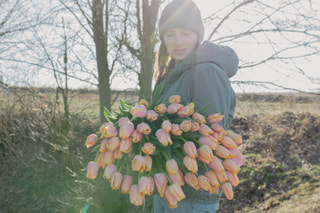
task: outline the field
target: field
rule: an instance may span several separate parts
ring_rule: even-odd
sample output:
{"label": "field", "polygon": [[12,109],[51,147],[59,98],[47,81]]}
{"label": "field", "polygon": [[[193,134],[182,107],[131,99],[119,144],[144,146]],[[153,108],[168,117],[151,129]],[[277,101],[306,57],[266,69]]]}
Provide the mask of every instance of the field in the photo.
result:
{"label": "field", "polygon": [[[75,92],[70,94],[69,101],[70,110],[68,131],[66,132],[62,98],[51,93],[34,90],[22,91],[12,91],[0,90],[0,161],[1,165],[0,178],[1,183],[0,194],[0,212],[78,212],[89,206],[88,212],[151,212],[151,206],[146,204],[141,207],[134,207],[129,204],[128,197],[111,190],[108,184],[102,177],[92,181],[85,178],[85,169],[88,161],[92,159],[94,154],[91,150],[87,150],[83,144],[87,136],[99,128],[98,115],[98,97],[96,93]],[[240,148],[245,158],[245,163],[238,175],[241,181],[235,189],[235,195],[233,200],[229,201],[222,197],[221,202],[220,212],[320,212],[320,106],[320,96],[314,95],[290,93],[291,94],[237,94],[238,100],[235,118],[230,128],[243,135],[244,141]],[[118,96],[130,103],[137,102],[137,97],[128,93]],[[112,109],[117,109],[116,101]]]}

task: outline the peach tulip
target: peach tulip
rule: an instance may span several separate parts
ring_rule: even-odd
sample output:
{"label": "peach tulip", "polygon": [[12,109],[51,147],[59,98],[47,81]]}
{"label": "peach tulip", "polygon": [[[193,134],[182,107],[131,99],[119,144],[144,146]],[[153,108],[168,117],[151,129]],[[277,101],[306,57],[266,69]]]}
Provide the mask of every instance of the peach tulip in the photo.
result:
{"label": "peach tulip", "polygon": [[184,132],[189,132],[191,129],[191,123],[193,123],[189,120],[183,120],[180,125],[180,129]]}
{"label": "peach tulip", "polygon": [[121,187],[121,191],[122,193],[127,194],[130,192],[130,189],[133,184],[134,183],[133,178],[132,176],[124,175],[123,177],[123,181]]}
{"label": "peach tulip", "polygon": [[222,184],[221,187],[222,190],[224,194],[228,200],[232,200],[233,198],[233,190],[231,184],[228,182],[226,182]]}
{"label": "peach tulip", "polygon": [[114,158],[117,159],[122,159],[122,158],[124,154],[123,151],[122,153],[120,149],[118,149],[114,151]]}
{"label": "peach tulip", "polygon": [[192,119],[199,123],[200,124],[205,124],[206,122],[205,117],[199,113],[195,113],[192,115]]}
{"label": "peach tulip", "polygon": [[164,195],[165,198],[169,207],[173,209],[173,208],[177,208],[177,203],[178,201],[176,197],[169,191],[169,187],[166,187]]}
{"label": "peach tulip", "polygon": [[169,187],[168,185],[168,190],[172,196],[173,195],[177,200],[178,201],[180,201],[185,198],[185,195],[180,185],[176,183],[171,184]]}
{"label": "peach tulip", "polygon": [[173,143],[171,138],[170,133],[167,132],[162,129],[158,129],[156,133],[156,136],[158,140],[163,146],[167,146],[168,144],[172,145],[172,143]]}
{"label": "peach tulip", "polygon": [[116,172],[118,169],[116,165],[112,164],[111,164],[107,166],[104,171],[103,177],[108,180],[110,180],[112,176],[112,174]]}
{"label": "peach tulip", "polygon": [[122,183],[123,177],[121,173],[120,172],[116,172],[112,174],[111,179],[111,186],[112,190],[116,190],[119,189]]}
{"label": "peach tulip", "polygon": [[209,126],[205,124],[201,124],[200,127],[199,131],[198,132],[202,135],[206,135],[207,136],[213,133],[214,132]]}
{"label": "peach tulip", "polygon": [[132,142],[131,138],[125,138],[127,139],[122,139],[120,145],[120,151],[124,153],[129,153],[131,151],[132,147]]}
{"label": "peach tulip", "polygon": [[139,104],[140,105],[144,105],[147,109],[149,106],[148,100],[147,102],[145,99],[140,99]]}
{"label": "peach tulip", "polygon": [[107,165],[108,165],[112,164],[115,160],[114,156],[114,152],[109,150],[105,152],[104,151],[103,162],[103,168]]}
{"label": "peach tulip", "polygon": [[208,120],[210,124],[215,123],[219,123],[223,120],[224,116],[225,115],[221,115],[221,113],[214,113],[216,114],[212,114],[208,116]]}
{"label": "peach tulip", "polygon": [[201,145],[207,145],[209,146],[211,150],[213,150],[217,149],[219,142],[213,137],[209,135],[202,135],[198,140]]}
{"label": "peach tulip", "polygon": [[138,206],[142,205],[143,201],[144,201],[145,195],[144,193],[139,193],[138,185],[136,184],[135,184],[131,186],[129,194],[130,202],[132,204]]}
{"label": "peach tulip", "polygon": [[198,156],[196,147],[194,143],[190,141],[187,141],[183,146],[185,152],[186,152],[189,157],[193,158],[197,158]]}
{"label": "peach tulip", "polygon": [[132,171],[136,171],[143,172],[145,168],[145,159],[144,157],[140,155],[136,155],[136,157],[135,155],[132,161]]}
{"label": "peach tulip", "polygon": [[103,130],[102,131],[101,138],[107,138],[116,137],[118,133],[118,129],[117,131],[116,127],[114,127],[112,123],[110,124],[105,126]]}
{"label": "peach tulip", "polygon": [[191,172],[187,172],[185,175],[184,179],[187,184],[196,190],[199,190],[200,188],[198,181],[198,180],[197,176],[193,173]]}
{"label": "peach tulip", "polygon": [[227,179],[227,178],[225,170],[223,171],[215,171],[216,176],[218,180],[222,183],[223,183],[228,180]]}
{"label": "peach tulip", "polygon": [[114,126],[113,123],[109,122],[102,124],[100,128],[99,129],[100,134],[103,134],[105,130],[106,127],[109,126]]}
{"label": "peach tulip", "polygon": [[147,189],[145,193],[145,194],[150,195],[152,195],[154,190],[154,179],[150,176],[149,175],[147,185]]}
{"label": "peach tulip", "polygon": [[108,138],[104,138],[101,142],[99,150],[100,152],[104,152],[108,150],[107,145],[107,144],[109,140]]}
{"label": "peach tulip", "polygon": [[132,116],[140,118],[144,118],[145,117],[147,113],[147,108],[143,105],[139,105],[139,104],[135,106],[130,109],[130,112]]}
{"label": "peach tulip", "polygon": [[152,122],[152,121],[156,121],[158,118],[158,114],[153,110],[148,110],[147,113],[146,117],[147,119],[148,120]]}
{"label": "peach tulip", "polygon": [[170,114],[174,114],[178,112],[183,106],[184,105],[180,104],[172,103],[174,104],[170,104],[167,109],[167,112]]}
{"label": "peach tulip", "polygon": [[146,190],[147,190],[148,182],[148,177],[144,176],[140,178],[138,184],[139,193],[141,193],[145,194]]}
{"label": "peach tulip", "polygon": [[178,116],[182,118],[186,118],[193,114],[194,110],[194,105],[195,107],[194,103],[192,103],[188,104],[189,105],[183,107],[177,112]]}
{"label": "peach tulip", "polygon": [[205,172],[204,175],[204,176],[208,178],[209,182],[212,187],[216,188],[220,186],[220,184],[217,178],[216,174],[213,170],[209,170]]}
{"label": "peach tulip", "polygon": [[228,148],[233,149],[237,148],[237,144],[229,137],[228,136],[224,136],[220,142],[224,147]]}
{"label": "peach tulip", "polygon": [[172,124],[171,127],[171,133],[176,136],[180,136],[182,134],[182,130],[180,129],[179,124]]}
{"label": "peach tulip", "polygon": [[215,156],[214,156],[212,161],[209,163],[208,162],[208,166],[212,169],[216,171],[224,171],[224,168],[220,159]]}
{"label": "peach tulip", "polygon": [[235,162],[232,161],[232,159],[225,159],[222,163],[225,169],[226,170],[227,170],[236,174],[239,172],[240,168],[240,167],[237,166]]}
{"label": "peach tulip", "polygon": [[125,139],[131,136],[131,135],[134,130],[134,125],[133,123],[129,121],[130,122],[125,123],[120,127],[119,132],[119,136],[121,139]]}
{"label": "peach tulip", "polygon": [[166,168],[168,172],[169,173],[173,175],[177,174],[178,172],[178,166],[177,162],[173,159],[169,159],[171,160],[167,160],[166,163]]}
{"label": "peach tulip", "polygon": [[154,183],[159,193],[160,197],[164,197],[165,191],[167,187],[168,180],[164,174],[162,173],[156,173],[154,176]]}
{"label": "peach tulip", "polygon": [[198,167],[197,160],[194,158],[192,158],[188,156],[186,156],[185,158],[184,156],[183,162],[187,169],[192,172],[195,173],[198,171]]}
{"label": "peach tulip", "polygon": [[178,168],[178,172],[174,175],[173,175],[169,173],[168,174],[169,177],[172,183],[176,183],[182,186],[182,185],[186,184],[184,183],[184,179],[182,171],[179,169]]}
{"label": "peach tulip", "polygon": [[145,171],[147,172],[151,171],[152,167],[152,159],[149,155],[145,155],[144,157],[145,163]]}
{"label": "peach tulip", "polygon": [[217,194],[218,194],[220,188],[219,187],[215,187],[211,186],[211,190],[209,190],[209,194],[214,194],[212,193]]}
{"label": "peach tulip", "polygon": [[106,164],[105,166],[104,160],[104,156],[106,152],[100,152],[98,155],[97,160],[96,158],[96,162],[101,166],[99,167],[105,168]]}
{"label": "peach tulip", "polygon": [[91,179],[95,179],[98,173],[100,166],[97,162],[91,161],[90,161],[87,166],[87,178]]}
{"label": "peach tulip", "polygon": [[227,134],[227,136],[231,138],[237,145],[240,145],[242,142],[242,136],[240,134],[236,133],[231,130],[226,130]]}
{"label": "peach tulip", "polygon": [[208,164],[210,162],[213,160],[213,155],[212,151],[209,146],[205,145],[201,145],[199,149],[198,150],[198,156],[199,160],[203,162]]}
{"label": "peach tulip", "polygon": [[134,130],[132,134],[131,133],[132,142],[137,143],[141,141],[143,136],[142,133],[137,130]]}
{"label": "peach tulip", "polygon": [[148,142],[147,143],[146,142],[142,148],[142,150],[146,155],[150,155],[154,153],[156,149],[156,148],[152,143]]}
{"label": "peach tulip", "polygon": [[110,138],[106,146],[107,146],[108,150],[113,151],[114,151],[120,147],[120,139],[117,137],[114,137]]}
{"label": "peach tulip", "polygon": [[92,134],[88,136],[86,140],[84,146],[85,144],[86,148],[89,148],[93,146],[97,141],[97,136],[96,134]]}
{"label": "peach tulip", "polygon": [[125,117],[121,117],[118,121],[119,128],[120,127],[124,125],[124,124],[129,122],[130,121],[129,118]]}
{"label": "peach tulip", "polygon": [[137,130],[141,133],[147,135],[149,135],[151,133],[151,129],[149,125],[150,124],[148,124],[144,122],[141,123],[137,125]]}
{"label": "peach tulip", "polygon": [[166,113],[167,109],[167,106],[164,104],[159,104],[157,107],[156,105],[154,109],[155,111],[156,112],[160,114],[162,114]]}
{"label": "peach tulip", "polygon": [[238,185],[240,181],[238,176],[236,176],[238,175],[234,173],[229,171],[226,171],[227,181],[231,183],[230,184],[233,186],[237,186]]}
{"label": "peach tulip", "polygon": [[195,132],[199,131],[200,127],[199,123],[197,122],[191,122],[191,129],[189,129],[193,132]]}
{"label": "peach tulip", "polygon": [[171,104],[175,104],[173,103],[178,104],[180,103],[181,96],[179,95],[173,95],[169,97],[169,103]]}
{"label": "peach tulip", "polygon": [[227,159],[228,158],[230,158],[230,154],[231,154],[229,150],[223,146],[222,145],[218,145],[217,149],[215,151],[214,149],[214,154],[219,157]]}
{"label": "peach tulip", "polygon": [[170,121],[168,120],[164,120],[162,123],[162,129],[167,132],[170,132],[171,130],[172,125]]}
{"label": "peach tulip", "polygon": [[214,124],[210,124],[212,125],[210,126],[212,130],[216,132],[220,132],[224,131],[224,128],[220,125],[216,123],[212,123]]}
{"label": "peach tulip", "polygon": [[226,132],[224,131],[220,132],[214,132],[211,134],[210,135],[215,138],[219,141],[223,140],[222,139],[226,134]]}
{"label": "peach tulip", "polygon": [[209,180],[206,176],[202,175],[199,175],[198,178],[198,180],[200,188],[206,191],[207,191],[211,190],[211,186]]}

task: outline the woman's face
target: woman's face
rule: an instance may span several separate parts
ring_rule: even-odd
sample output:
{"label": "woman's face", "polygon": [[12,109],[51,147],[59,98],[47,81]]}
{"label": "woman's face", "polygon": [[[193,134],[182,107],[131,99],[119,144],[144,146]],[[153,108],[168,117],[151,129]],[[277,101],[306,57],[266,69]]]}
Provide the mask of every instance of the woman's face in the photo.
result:
{"label": "woman's face", "polygon": [[175,61],[176,65],[186,58],[196,47],[198,42],[197,35],[196,33],[190,30],[183,28],[170,28],[170,29],[164,32],[164,37],[163,37],[166,48],[168,53]]}

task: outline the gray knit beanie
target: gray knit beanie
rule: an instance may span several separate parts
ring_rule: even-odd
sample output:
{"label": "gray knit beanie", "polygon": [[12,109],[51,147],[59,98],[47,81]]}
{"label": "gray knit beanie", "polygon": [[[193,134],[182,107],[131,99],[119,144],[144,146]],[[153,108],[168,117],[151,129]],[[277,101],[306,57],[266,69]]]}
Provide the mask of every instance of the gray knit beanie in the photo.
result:
{"label": "gray knit beanie", "polygon": [[166,6],[163,11],[159,20],[158,27],[159,25],[159,31],[160,39],[163,40],[163,35],[165,31],[171,28],[179,27],[188,29],[194,31],[198,36],[199,42],[203,41],[204,33],[204,28],[201,16],[200,10],[193,1],[189,0],[174,0]]}

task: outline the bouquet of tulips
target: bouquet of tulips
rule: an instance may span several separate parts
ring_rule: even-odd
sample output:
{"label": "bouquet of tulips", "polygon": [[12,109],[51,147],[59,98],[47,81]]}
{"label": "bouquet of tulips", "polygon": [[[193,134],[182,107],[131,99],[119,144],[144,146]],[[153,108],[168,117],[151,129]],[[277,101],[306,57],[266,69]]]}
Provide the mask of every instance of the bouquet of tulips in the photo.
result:
{"label": "bouquet of tulips", "polygon": [[[103,177],[109,181],[113,190],[121,189],[121,193],[129,193],[130,202],[134,205],[142,205],[145,195],[153,195],[155,186],[160,197],[164,197],[171,208],[176,208],[178,202],[186,197],[181,186],[187,184],[197,190],[203,189],[209,193],[218,193],[220,187],[227,199],[231,200],[233,196],[233,187],[239,184],[238,174],[243,158],[236,146],[243,142],[240,135],[219,125],[224,116],[219,113],[208,115],[202,115],[206,107],[194,113],[194,104],[190,103],[183,105],[180,101],[180,96],[176,95],[169,97],[165,103],[160,103],[160,93],[164,85],[162,83],[155,92],[154,98],[150,105],[144,98],[134,106],[127,105],[124,101],[120,100],[119,112],[111,112],[105,109],[105,116],[108,121],[101,126],[98,133],[89,135],[85,143],[86,148],[93,147],[98,140],[100,145],[95,147],[96,155],[95,160],[90,162],[87,167],[87,178],[95,179],[100,168],[104,169]],[[204,167],[203,175],[198,172],[198,166]]]}

